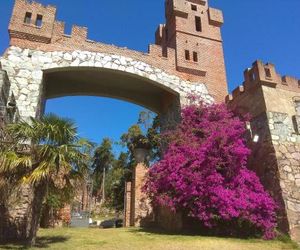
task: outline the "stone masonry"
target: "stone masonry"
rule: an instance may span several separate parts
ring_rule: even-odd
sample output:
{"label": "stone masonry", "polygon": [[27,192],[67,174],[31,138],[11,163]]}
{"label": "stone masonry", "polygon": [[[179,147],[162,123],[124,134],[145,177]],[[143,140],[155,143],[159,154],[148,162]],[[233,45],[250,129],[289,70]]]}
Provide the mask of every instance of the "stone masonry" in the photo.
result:
{"label": "stone masonry", "polygon": [[227,102],[232,109],[241,114],[247,113],[251,115],[250,137],[249,142],[252,152],[249,163],[249,167],[257,172],[264,185],[276,200],[279,206],[279,227],[283,232],[290,233],[294,239],[300,241],[300,135],[299,131],[300,123],[299,115],[300,85],[300,80],[287,76],[282,77],[277,73],[273,64],[265,64],[258,61],[254,63],[252,68],[245,71],[245,81],[242,86],[233,91],[232,95],[226,98]]}
{"label": "stone masonry", "polygon": [[[44,99],[43,90],[43,75],[45,71],[63,69],[73,67],[77,69],[87,67],[96,69],[99,68],[109,69],[139,76],[154,82],[162,87],[170,89],[175,92],[180,96],[183,103],[185,98],[190,95],[196,95],[201,97],[206,101],[210,103],[215,101],[209,93],[205,84],[190,82],[182,79],[175,75],[169,75],[161,69],[152,66],[143,62],[134,60],[130,58],[122,56],[85,51],[61,52],[63,51],[47,52],[20,48],[12,46],[7,50],[5,55],[1,59],[2,70],[6,70],[11,86],[11,92],[15,96],[21,117],[26,118],[31,116],[36,117],[43,113],[43,108]],[[82,86],[82,93],[84,93],[84,86]],[[153,109],[153,107],[148,108]]]}
{"label": "stone masonry", "polygon": [[[200,97],[206,103],[221,102],[227,94],[226,76],[221,31],[223,16],[221,11],[208,7],[208,0],[166,0],[166,23],[158,26],[155,35],[155,44],[150,44],[148,53],[140,52],[92,41],[87,38],[88,34],[86,27],[73,26],[70,36],[64,33],[64,22],[56,20],[56,7],[26,0],[16,0],[9,25],[10,45],[0,59],[0,128],[4,123],[18,121],[18,109],[21,118],[40,117],[44,111],[45,101],[50,98],[74,95],[87,95],[104,96],[126,100],[143,106],[161,115],[163,129],[178,121],[181,106],[187,103],[187,98],[192,95]],[[300,86],[300,80],[287,76],[281,77],[276,71],[274,65],[256,61],[252,68],[245,70],[245,82],[226,98],[226,103],[239,114],[251,114],[251,122],[249,126],[249,145],[252,151],[248,166],[258,174],[267,190],[273,195],[279,206],[279,227],[283,232],[290,233],[296,239],[300,239]],[[126,187],[126,224],[140,224],[134,219],[143,214],[139,201],[144,198],[140,191],[143,176],[146,174],[143,168],[136,168],[136,174],[140,177]],[[11,211],[12,221],[17,226],[22,225],[30,211],[30,206],[33,196],[25,187],[22,202]],[[173,216],[167,216],[168,212],[163,209],[161,217],[166,218],[172,227],[180,227],[182,223],[174,220]],[[150,211],[146,202],[145,211]]]}
{"label": "stone masonry", "polygon": [[[87,38],[87,28],[73,25],[71,35],[66,35],[64,31],[64,23],[56,20],[56,7],[43,5],[34,1],[16,0],[9,25],[10,45],[0,59],[0,67],[1,73],[0,86],[10,86],[9,91],[2,100],[4,108],[12,104],[19,109],[20,118],[25,120],[31,117],[39,118],[43,113],[46,100],[55,97],[75,95],[85,95],[104,96],[122,99],[141,105],[161,115],[162,129],[179,120],[180,107],[185,104],[189,96],[197,96],[207,103],[222,101],[227,90],[222,40],[220,31],[223,23],[222,12],[209,7],[207,1],[201,0],[186,1],[180,0],[166,0],[166,25],[160,25],[155,35],[155,44],[150,44],[148,53],[140,52],[92,41]],[[22,201],[10,210],[11,222],[17,228],[26,227],[26,221],[31,209],[31,205],[34,198],[24,186]],[[140,191],[144,171],[137,171],[137,178],[142,178],[133,182],[131,193],[135,195],[131,203],[132,209],[135,214],[132,218],[137,218],[144,214],[139,205],[143,195]],[[139,190],[134,190],[137,184]]]}

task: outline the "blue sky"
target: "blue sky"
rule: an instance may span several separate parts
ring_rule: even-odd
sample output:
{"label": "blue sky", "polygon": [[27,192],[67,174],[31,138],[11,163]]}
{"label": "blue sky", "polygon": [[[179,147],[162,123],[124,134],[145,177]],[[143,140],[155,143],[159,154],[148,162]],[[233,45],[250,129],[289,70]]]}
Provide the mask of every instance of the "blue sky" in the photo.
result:
{"label": "blue sky", "polygon": [[[231,90],[243,81],[243,71],[257,59],[274,63],[279,73],[295,76],[300,79],[300,0],[210,0],[210,5],[223,10],[225,18],[225,24],[222,29],[228,82]],[[72,24],[76,24],[88,27],[90,39],[146,52],[148,44],[154,42],[154,33],[158,24],[164,22],[164,0],[113,0],[38,0],[44,4],[52,4],[58,6],[58,19],[66,22],[68,34]],[[75,120],[78,124],[80,135],[90,138],[94,141],[98,142],[107,135],[116,141],[125,130],[136,121],[139,111],[144,109],[132,104],[112,99],[91,97],[67,97],[47,101],[46,112],[54,112],[60,115],[69,117]],[[8,47],[8,41],[7,28],[14,0],[0,0],[0,54]],[[116,151],[120,150],[116,147]]]}

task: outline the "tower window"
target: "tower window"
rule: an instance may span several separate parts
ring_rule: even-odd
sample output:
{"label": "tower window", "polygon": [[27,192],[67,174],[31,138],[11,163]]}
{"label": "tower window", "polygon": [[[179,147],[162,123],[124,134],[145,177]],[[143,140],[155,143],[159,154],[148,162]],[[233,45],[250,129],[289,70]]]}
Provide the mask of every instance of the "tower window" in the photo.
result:
{"label": "tower window", "polygon": [[202,25],[201,18],[199,16],[195,16],[195,23],[196,31],[201,32],[202,32]]}
{"label": "tower window", "polygon": [[42,22],[43,16],[41,15],[37,15],[36,23],[34,24],[38,27],[41,27],[42,26]]}
{"label": "tower window", "polygon": [[24,20],[24,23],[29,24],[31,23],[32,13],[28,12],[26,12]]}
{"label": "tower window", "polygon": [[193,11],[197,11],[197,6],[193,4],[192,3],[191,8]]}
{"label": "tower window", "polygon": [[168,30],[167,28],[165,29],[166,41],[168,41],[169,37]]}
{"label": "tower window", "polygon": [[255,81],[256,80],[256,76],[253,72],[249,72],[249,78],[251,82]]}
{"label": "tower window", "polygon": [[300,115],[300,101],[296,101],[295,104],[296,113],[299,117]]}
{"label": "tower window", "polygon": [[269,68],[265,68],[265,73],[266,77],[271,78],[271,72]]}
{"label": "tower window", "polygon": [[190,60],[190,54],[189,50],[185,50],[185,60]]}
{"label": "tower window", "polygon": [[193,60],[194,62],[198,62],[198,53],[197,52],[193,52]]}

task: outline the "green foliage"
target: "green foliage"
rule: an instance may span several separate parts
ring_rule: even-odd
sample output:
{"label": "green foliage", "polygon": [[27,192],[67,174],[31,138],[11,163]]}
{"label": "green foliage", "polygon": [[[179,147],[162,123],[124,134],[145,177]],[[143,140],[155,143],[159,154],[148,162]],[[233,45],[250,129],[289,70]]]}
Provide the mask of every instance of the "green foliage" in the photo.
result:
{"label": "green foliage", "polygon": [[149,162],[153,162],[159,159],[160,155],[160,151],[159,151],[161,143],[160,126],[159,117],[150,111],[142,111],[139,115],[138,122],[130,127],[127,132],[121,136],[121,145],[126,146],[130,155],[129,157],[131,165],[135,165],[134,160],[134,149],[140,147],[149,149]]}
{"label": "green foliage", "polygon": [[107,204],[108,206],[113,208],[117,211],[123,210],[124,206],[124,205],[125,183],[131,175],[131,170],[127,168],[128,162],[128,155],[125,153],[121,153],[118,159],[113,164],[113,166],[108,173],[106,181],[106,186],[107,200]]}
{"label": "green foliage", "polygon": [[103,184],[102,182],[104,170],[107,172],[110,167],[111,169],[112,163],[115,161],[114,156],[112,152],[112,141],[108,138],[104,138],[102,142],[99,147],[97,147],[94,153],[94,156],[92,160],[92,168],[93,174],[92,172],[93,186],[93,195],[97,197],[99,195],[101,187]]}
{"label": "green foliage", "polygon": [[[52,114],[45,116],[39,120],[33,118],[28,122],[24,121],[16,124],[12,124],[8,126],[7,130],[12,139],[11,142],[1,147],[1,158],[2,162],[0,170],[1,174],[18,171],[18,173],[23,172],[20,176],[23,182],[37,185],[43,182],[56,185],[69,185],[71,179],[77,179],[83,176],[82,162],[86,161],[89,156],[81,151],[81,148],[89,144],[86,140],[85,144],[77,138],[77,130],[73,122],[68,119],[64,119]],[[59,180],[62,183],[58,184]]]}

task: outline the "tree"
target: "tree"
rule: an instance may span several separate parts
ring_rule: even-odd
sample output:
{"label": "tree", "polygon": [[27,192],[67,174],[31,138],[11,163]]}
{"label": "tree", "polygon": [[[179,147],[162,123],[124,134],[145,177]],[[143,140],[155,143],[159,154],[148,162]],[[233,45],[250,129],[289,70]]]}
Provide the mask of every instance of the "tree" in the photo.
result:
{"label": "tree", "polygon": [[102,200],[104,203],[105,199],[105,175],[108,170],[112,165],[114,161],[114,156],[112,152],[112,143],[110,139],[108,138],[104,138],[100,146],[95,150],[94,154],[92,167],[94,184],[93,188],[94,188],[93,194],[97,197],[98,196],[101,189],[102,187]]}
{"label": "tree", "polygon": [[145,146],[149,148],[149,156],[148,160],[151,162],[157,161],[160,157],[160,148],[161,144],[160,127],[159,116],[155,115],[152,111],[141,111],[139,115],[138,122],[130,127],[127,132],[121,136],[121,145],[126,146],[128,150],[129,154],[130,161],[134,166],[134,149],[142,145],[143,147]]}
{"label": "tree", "polygon": [[243,137],[245,130],[244,122],[236,117],[223,105],[214,105],[208,106],[202,105],[190,105],[182,109],[182,121],[174,131],[170,131],[165,135],[169,141],[168,147],[162,159],[151,168],[144,190],[150,197],[154,206],[165,206],[174,211],[179,211],[200,221],[204,227],[213,228],[226,223],[230,225],[228,229],[233,230],[233,225],[247,225],[256,232],[262,233],[268,239],[274,237],[274,230],[276,226],[276,206],[270,195],[265,191],[256,174],[246,168],[247,161],[250,151],[245,145]]}
{"label": "tree", "polygon": [[128,154],[122,152],[119,156],[118,160],[116,160],[113,164],[113,166],[108,173],[107,178],[106,188],[107,198],[108,205],[113,208],[117,211],[122,211],[124,208],[125,183],[128,179],[129,178],[127,177],[131,175],[131,171],[128,167]]}
{"label": "tree", "polygon": [[80,163],[87,157],[79,149],[83,146],[78,143],[77,130],[74,124],[71,120],[60,118],[52,113],[41,118],[40,120],[31,118],[29,122],[24,121],[14,124],[8,126],[7,131],[12,139],[10,143],[1,144],[1,155],[0,174],[5,175],[12,173],[24,184],[30,185],[33,190],[33,199],[27,221],[19,230],[14,237],[21,240],[25,240],[27,244],[31,245],[35,243],[36,234],[38,229],[42,206],[44,200],[47,194],[48,186],[54,186],[60,189],[72,187],[73,183],[72,181],[83,177],[80,170],[81,166]]}
{"label": "tree", "polygon": [[[67,186],[63,188],[58,188],[50,183],[49,182],[47,193],[43,205],[41,220],[40,226],[45,228],[49,227],[54,226],[54,222],[57,218],[58,212],[68,204],[71,204],[78,192],[81,186],[82,188],[82,209],[85,211],[89,203],[89,196],[87,188],[87,183],[89,179],[90,174],[90,170],[92,155],[93,148],[95,147],[95,144],[84,138],[80,138],[77,143],[78,143],[80,152],[86,156],[77,163],[78,172],[84,177],[78,180],[71,186]],[[64,223],[68,223],[67,221],[63,221]]]}

